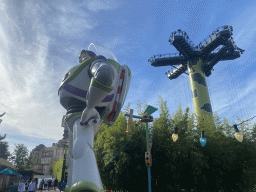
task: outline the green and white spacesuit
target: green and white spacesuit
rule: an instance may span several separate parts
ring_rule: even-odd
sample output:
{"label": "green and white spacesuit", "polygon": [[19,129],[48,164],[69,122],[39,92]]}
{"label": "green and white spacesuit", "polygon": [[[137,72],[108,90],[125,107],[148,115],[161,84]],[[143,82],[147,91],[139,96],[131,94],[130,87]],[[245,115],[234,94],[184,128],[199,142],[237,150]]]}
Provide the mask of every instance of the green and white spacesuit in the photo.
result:
{"label": "green and white spacesuit", "polygon": [[106,48],[98,45],[90,44],[90,45],[87,51],[83,50],[80,55],[79,60],[80,64],[70,69],[63,78],[58,93],[60,97],[60,103],[67,111],[64,121],[69,126],[69,150],[67,155],[68,177],[67,185],[65,191],[79,192],[80,191],[99,191],[103,190],[101,179],[99,173],[93,148],[94,137],[98,130],[100,123],[104,123],[108,126],[110,126],[114,123],[118,116],[125,100],[129,87],[131,77],[131,73],[129,69],[126,65],[120,65],[112,52]]}

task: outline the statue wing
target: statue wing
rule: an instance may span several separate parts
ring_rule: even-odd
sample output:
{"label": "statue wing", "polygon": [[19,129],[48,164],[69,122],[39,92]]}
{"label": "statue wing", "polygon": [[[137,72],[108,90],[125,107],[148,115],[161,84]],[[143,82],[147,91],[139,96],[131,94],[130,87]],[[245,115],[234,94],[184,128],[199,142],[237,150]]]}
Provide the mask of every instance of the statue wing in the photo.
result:
{"label": "statue wing", "polygon": [[4,116],[6,112],[5,112],[1,115],[0,116],[0,117]]}
{"label": "statue wing", "polygon": [[6,137],[6,133],[4,136],[5,137],[0,136],[0,140],[2,140]]}

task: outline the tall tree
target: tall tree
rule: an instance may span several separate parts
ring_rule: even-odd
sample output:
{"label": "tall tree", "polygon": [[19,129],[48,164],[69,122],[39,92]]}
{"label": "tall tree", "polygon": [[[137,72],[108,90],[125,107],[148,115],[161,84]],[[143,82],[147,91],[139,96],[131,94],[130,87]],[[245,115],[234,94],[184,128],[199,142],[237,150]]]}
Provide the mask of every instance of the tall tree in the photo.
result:
{"label": "tall tree", "polygon": [[256,122],[253,126],[251,134],[252,140],[252,142],[253,140],[255,144],[256,142]]}
{"label": "tall tree", "polygon": [[125,114],[129,114],[130,112],[130,103],[128,103],[126,107],[125,105],[125,108],[123,112]]}
{"label": "tall tree", "polygon": [[[223,131],[225,135],[230,137],[230,135],[231,137],[233,132],[231,125],[231,124],[228,120],[228,119],[224,117],[222,123],[222,125]],[[229,128],[230,126],[231,128]]]}
{"label": "tall tree", "polygon": [[243,123],[238,126],[239,131],[243,134],[243,138],[245,139],[249,139],[251,136],[250,129],[249,131],[250,123],[251,122],[245,121],[244,123],[243,120],[238,116],[236,116],[238,122],[243,122]]}
{"label": "tall tree", "polygon": [[141,115],[139,116],[143,115],[145,110],[146,110],[147,106],[146,99],[144,101],[144,105],[142,108],[142,104],[139,100],[137,103],[137,111],[138,115]]}
{"label": "tall tree", "polygon": [[[195,124],[195,115],[190,113],[189,107],[183,112],[180,105],[175,114],[169,117],[169,111],[167,107],[167,102],[160,97],[159,99],[160,117],[155,119],[151,125],[153,133],[152,159],[153,161],[151,169],[152,177],[152,191],[179,191],[184,188],[188,191],[195,188],[199,191],[216,191],[223,190],[227,191],[238,190],[237,186],[240,187],[239,191],[251,191],[256,177],[256,162],[253,160],[256,155],[255,145],[249,141],[240,143],[234,138],[232,130],[234,128],[226,129],[230,125],[227,119],[221,121],[215,112],[215,123],[217,131],[211,129],[206,120]],[[127,125],[123,113],[120,114],[116,122],[110,127],[101,126],[95,142],[94,148],[104,187],[111,190],[147,191],[147,170],[145,164],[146,141],[145,136],[145,122],[136,127],[134,120],[131,124],[130,134],[124,134]],[[199,140],[201,136],[200,130],[208,130],[205,134],[207,141],[206,146],[202,147]],[[179,127],[178,132],[179,137],[177,141],[173,142],[171,137],[175,127]],[[143,112],[140,102],[140,106],[139,111]],[[254,129],[256,130],[256,124]],[[221,128],[224,128],[221,132]]]}
{"label": "tall tree", "polygon": [[[97,139],[94,144],[94,148],[98,166],[100,171],[103,184],[107,189],[118,190],[124,189],[133,191],[132,190],[136,188],[137,190],[142,192],[145,191],[145,184],[147,180],[147,175],[144,157],[146,149],[145,130],[145,123],[141,123],[140,125],[135,127],[135,121],[132,122],[130,128],[130,133],[126,135],[125,130],[127,126],[127,121],[122,111],[114,124],[110,127],[106,128],[104,124],[101,125],[98,133],[97,134]],[[136,179],[140,177],[140,180]]]}
{"label": "tall tree", "polygon": [[7,160],[10,155],[10,153],[8,149],[9,147],[8,143],[3,141],[0,141],[0,158],[2,158],[6,160]]}
{"label": "tall tree", "polygon": [[27,168],[27,164],[29,161],[28,153],[29,153],[28,149],[27,148],[24,144],[17,144],[19,145],[15,145],[14,154],[13,152],[14,160],[13,159],[14,163],[14,164],[18,170],[25,170],[23,169]]}
{"label": "tall tree", "polygon": [[55,179],[56,177],[58,181],[61,181],[62,171],[63,161],[64,159],[63,158],[58,161],[53,161],[52,163],[52,167],[51,165],[52,169],[52,175]]}

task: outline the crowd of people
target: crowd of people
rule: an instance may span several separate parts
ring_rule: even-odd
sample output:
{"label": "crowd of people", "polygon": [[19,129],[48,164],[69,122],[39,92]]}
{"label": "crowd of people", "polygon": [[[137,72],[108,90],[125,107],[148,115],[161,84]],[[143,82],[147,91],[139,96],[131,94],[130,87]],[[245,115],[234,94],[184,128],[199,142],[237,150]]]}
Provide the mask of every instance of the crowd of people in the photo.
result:
{"label": "crowd of people", "polygon": [[[21,180],[19,185],[18,190],[20,192],[35,192],[37,189],[37,184],[35,179],[34,179],[29,182],[27,179],[27,181],[23,180]],[[48,191],[52,189],[56,190],[58,186],[58,180],[56,179],[55,178],[54,183],[50,178],[49,180],[45,179],[42,179],[39,184],[39,190],[48,190]]]}
{"label": "crowd of people", "polygon": [[23,181],[22,179],[19,185],[18,190],[20,192],[27,192],[25,191],[30,192],[35,192],[36,190],[36,182],[34,179],[29,182],[24,180]]}

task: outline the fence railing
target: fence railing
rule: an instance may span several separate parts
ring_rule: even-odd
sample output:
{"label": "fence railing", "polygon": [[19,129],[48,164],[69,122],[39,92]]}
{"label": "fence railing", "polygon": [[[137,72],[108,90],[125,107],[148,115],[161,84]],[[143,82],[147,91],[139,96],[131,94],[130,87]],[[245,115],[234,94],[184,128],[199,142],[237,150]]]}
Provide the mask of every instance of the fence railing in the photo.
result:
{"label": "fence railing", "polygon": [[[218,27],[216,30],[211,33],[211,35],[208,35],[206,38],[199,42],[199,43],[195,48],[195,50],[197,50],[201,48],[202,48],[202,47],[204,43],[202,45],[202,41],[203,42],[207,43],[210,39],[212,39],[213,36],[220,32],[225,30],[229,30],[231,33],[232,36],[233,34],[233,27],[231,26],[226,25],[224,26]],[[232,41],[233,45],[235,45],[235,42]],[[233,40],[233,38],[230,39]]]}
{"label": "fence railing", "polygon": [[193,42],[189,39],[189,37],[185,31],[181,31],[179,28],[178,31],[175,31],[171,33],[169,40],[169,42],[171,42],[174,36],[183,36],[188,43],[189,44],[190,44],[193,49],[195,46]]}
{"label": "fence railing", "polygon": [[154,56],[149,58],[148,61],[149,62],[153,61],[154,59],[165,58],[171,57],[174,56],[183,56],[179,54],[181,53],[165,53],[167,54],[162,54],[154,55]]}

